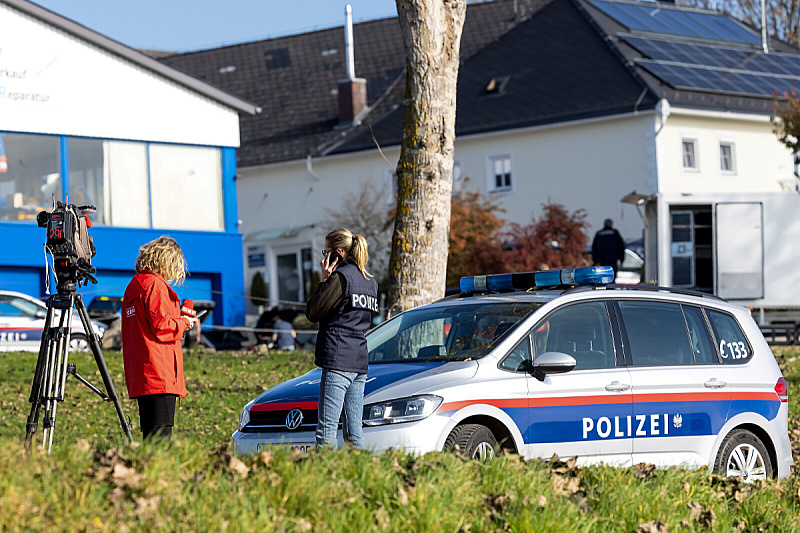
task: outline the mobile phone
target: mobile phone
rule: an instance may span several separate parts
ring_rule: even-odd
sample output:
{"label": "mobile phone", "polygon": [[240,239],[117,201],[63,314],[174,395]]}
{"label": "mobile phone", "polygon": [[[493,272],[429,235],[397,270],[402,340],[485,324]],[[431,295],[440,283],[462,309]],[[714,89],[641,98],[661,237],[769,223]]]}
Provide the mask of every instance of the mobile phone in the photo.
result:
{"label": "mobile phone", "polygon": [[336,249],[332,249],[329,255],[329,265],[338,264],[344,264],[344,258],[340,252]]}
{"label": "mobile phone", "polygon": [[197,314],[195,318],[199,319],[200,317],[204,316],[207,312],[207,310],[202,310]]}

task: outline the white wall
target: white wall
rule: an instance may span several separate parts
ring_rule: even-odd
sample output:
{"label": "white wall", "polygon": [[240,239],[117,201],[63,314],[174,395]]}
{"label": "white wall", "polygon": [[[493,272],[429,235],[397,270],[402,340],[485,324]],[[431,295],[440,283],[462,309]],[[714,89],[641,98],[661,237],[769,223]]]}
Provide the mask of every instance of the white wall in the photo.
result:
{"label": "white wall", "polygon": [[0,4],[0,126],[0,130],[25,132],[219,146],[239,147],[239,122],[237,112],[176,83],[4,4]]}
{"label": "white wall", "polygon": [[471,188],[479,187],[485,194],[487,185],[488,159],[491,155],[509,153],[512,159],[512,191],[492,193],[506,211],[502,216],[511,223],[527,224],[542,213],[541,204],[551,202],[565,205],[570,212],[585,208],[591,228],[587,231],[590,239],[606,218],[612,218],[625,239],[641,239],[643,226],[642,219],[634,206],[620,203],[621,198],[634,190],[645,195],[651,193],[655,167],[653,149],[653,115],[649,113],[637,116],[555,126],[458,139],[455,146],[455,159],[460,161],[463,175],[469,176]]}
{"label": "white wall", "polygon": [[[456,139],[454,159],[461,164],[462,175],[470,177],[469,187],[486,193],[487,158],[493,154],[508,153],[512,156],[513,191],[493,194],[507,211],[500,215],[510,222],[529,224],[534,216],[540,216],[542,203],[552,202],[564,204],[571,212],[581,208],[587,209],[591,235],[610,216],[626,238],[640,238],[643,225],[635,207],[620,203],[620,198],[634,190],[643,193],[651,193],[650,184],[654,181],[652,149],[653,115],[647,114],[641,116],[586,123]],[[354,191],[363,183],[371,181],[380,187],[388,186],[387,175],[391,168],[375,150],[312,160],[312,169],[319,179],[309,174],[305,161],[300,161],[240,169],[238,187],[241,230],[245,235],[268,228],[287,228],[316,223],[325,218],[328,210],[338,210],[345,195]],[[399,156],[399,148],[382,149],[389,162],[395,165]]]}
{"label": "white wall", "polygon": [[[767,117],[751,116],[749,120],[720,113],[705,116],[685,115],[678,109],[673,110],[658,138],[660,193],[740,192],[779,192],[785,188],[781,183],[794,184],[794,166],[791,152],[779,142]],[[683,138],[696,139],[698,171],[683,169],[682,144]],[[721,142],[733,142],[735,147],[735,173],[726,173],[721,170],[719,150]]]}

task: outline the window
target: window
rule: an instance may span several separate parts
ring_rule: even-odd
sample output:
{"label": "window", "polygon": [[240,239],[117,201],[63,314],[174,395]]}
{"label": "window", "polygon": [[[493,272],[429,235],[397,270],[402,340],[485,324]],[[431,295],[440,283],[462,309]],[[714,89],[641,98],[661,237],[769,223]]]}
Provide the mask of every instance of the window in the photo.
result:
{"label": "window", "polygon": [[516,328],[518,324],[535,311],[541,304],[532,302],[500,303],[492,301],[458,305],[436,306],[409,310],[383,323],[366,336],[370,363],[388,363],[416,362],[422,360],[465,360],[482,358],[492,350]]}
{"label": "window", "polygon": [[0,169],[0,220],[25,221],[35,223],[37,212],[52,208],[52,194],[58,200],[63,201],[62,184],[60,169],[61,160],[60,137],[54,136],[7,133],[0,133],[0,161],[4,161]]}
{"label": "window", "polygon": [[461,165],[459,161],[454,161],[452,175],[452,196],[455,197],[461,192],[463,181]]}
{"label": "window", "polygon": [[694,363],[686,325],[680,305],[660,302],[620,301],[619,305],[627,333],[633,366],[659,366],[690,365]]}
{"label": "window", "polygon": [[222,202],[221,158],[219,149],[193,146],[161,145],[151,144],[150,149],[150,166],[153,227],[161,228],[220,231],[224,228]]}
{"label": "window", "polygon": [[693,139],[683,139],[682,144],[683,168],[689,170],[698,170],[696,149],[697,141]]}
{"label": "window", "polygon": [[707,310],[708,317],[714,332],[720,356],[724,364],[742,364],[748,362],[752,354],[746,339],[736,321],[732,316],[716,311]]}
{"label": "window", "polygon": [[386,192],[386,202],[387,206],[396,206],[398,191],[398,179],[395,171],[391,169],[386,169],[385,176],[385,184],[384,189]]}
{"label": "window", "polygon": [[534,329],[533,340],[535,355],[538,356],[545,352],[559,352],[568,354],[575,358],[576,362],[575,370],[606,368],[614,367],[616,363],[610,324],[605,304],[601,302],[592,302],[567,306],[555,311]]}
{"label": "window", "polygon": [[701,309],[690,306],[682,306],[688,329],[692,350],[696,364],[718,364],[719,362],[714,345]]}
{"label": "window", "polygon": [[735,157],[734,144],[730,142],[720,142],[720,168],[722,172],[732,174],[736,172],[735,163]]}
{"label": "window", "polygon": [[97,212],[90,216],[94,224],[133,227],[150,227],[150,209],[146,146],[145,143],[113,141],[85,138],[68,138],[69,162],[69,192],[70,202],[80,205],[95,205]]}
{"label": "window", "polygon": [[35,318],[38,312],[44,310],[36,304],[18,297],[8,296],[0,296],[0,316],[9,317],[20,317]]}
{"label": "window", "polygon": [[532,358],[531,349],[531,338],[528,334],[503,360],[499,366],[505,370],[518,371],[529,369],[528,365]]}
{"label": "window", "polygon": [[490,171],[488,187],[489,192],[507,191],[512,189],[512,167],[510,155],[490,156],[489,161]]}

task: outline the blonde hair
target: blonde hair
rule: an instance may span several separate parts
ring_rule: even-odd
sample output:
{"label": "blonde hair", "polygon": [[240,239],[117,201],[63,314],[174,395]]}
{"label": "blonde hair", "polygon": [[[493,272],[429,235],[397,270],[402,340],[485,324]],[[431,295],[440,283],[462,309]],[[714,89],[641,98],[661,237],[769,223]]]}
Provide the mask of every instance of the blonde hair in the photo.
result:
{"label": "blonde hair", "polygon": [[339,249],[343,250],[345,259],[352,258],[364,277],[374,277],[365,269],[369,258],[368,253],[368,244],[366,239],[360,235],[354,235],[350,230],[343,228],[331,231],[326,237],[326,243],[333,249]]}
{"label": "blonde hair", "polygon": [[135,268],[137,272],[149,271],[161,275],[168,282],[180,285],[186,277],[186,262],[181,248],[173,238],[165,235],[143,245],[140,249]]}

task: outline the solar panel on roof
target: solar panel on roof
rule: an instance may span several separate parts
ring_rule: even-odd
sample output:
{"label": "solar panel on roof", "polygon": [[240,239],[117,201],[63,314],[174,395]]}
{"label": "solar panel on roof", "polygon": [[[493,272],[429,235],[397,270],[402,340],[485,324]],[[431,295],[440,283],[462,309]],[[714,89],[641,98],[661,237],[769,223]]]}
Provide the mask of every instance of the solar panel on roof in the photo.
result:
{"label": "solar panel on roof", "polygon": [[800,87],[800,76],[769,75],[770,74],[688,64],[673,62],[640,59],[635,62],[672,87],[677,88],[760,96],[771,96],[776,92],[780,94],[791,89]]}
{"label": "solar panel on roof", "polygon": [[592,5],[630,30],[716,41],[752,44],[760,44],[760,37],[735,20],[725,15],[707,12],[666,7],[655,3],[643,2],[632,3],[603,0],[589,0]]}
{"label": "solar panel on roof", "polygon": [[623,36],[623,40],[651,59],[657,60],[676,61],[689,64],[720,67],[793,76],[800,76],[800,54],[779,54],[775,53],[765,54],[759,49],[747,50],[714,46],[628,36]]}

